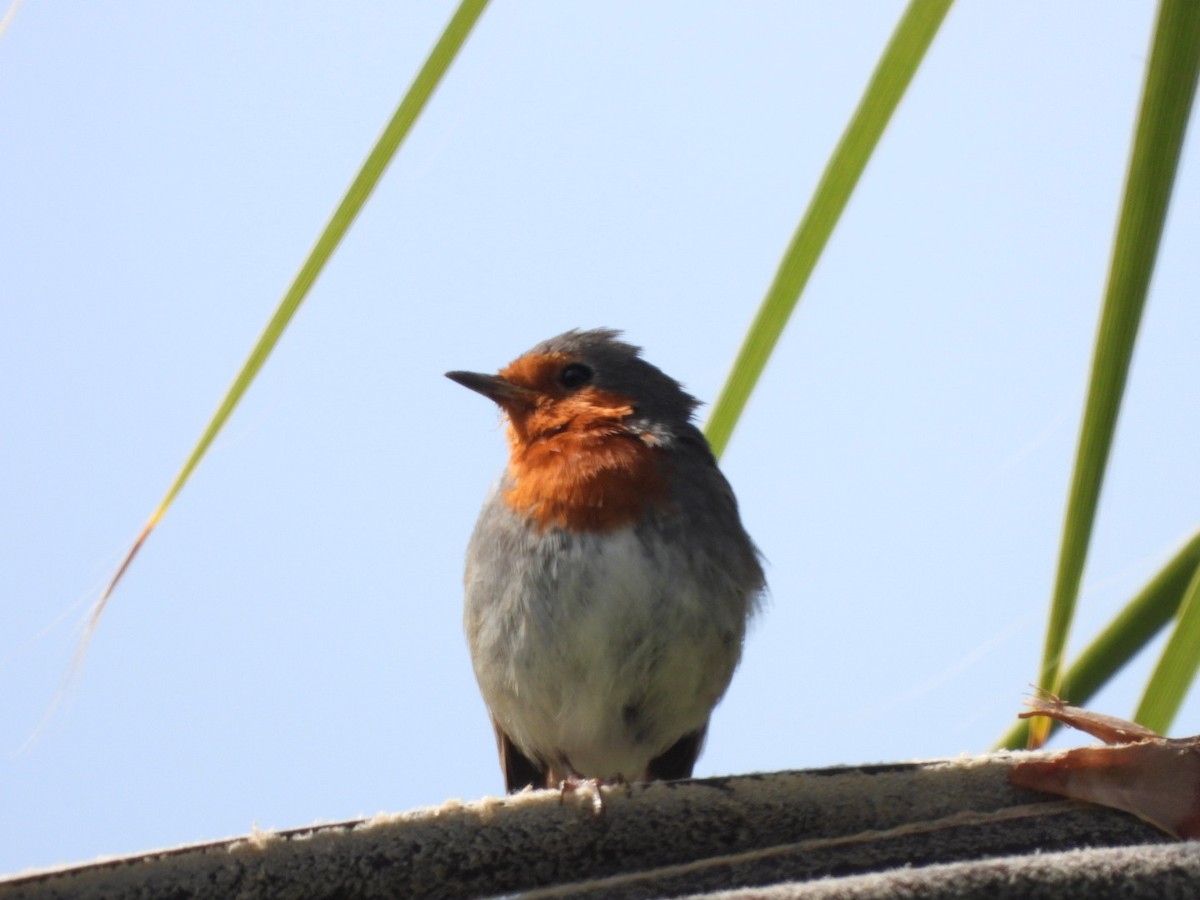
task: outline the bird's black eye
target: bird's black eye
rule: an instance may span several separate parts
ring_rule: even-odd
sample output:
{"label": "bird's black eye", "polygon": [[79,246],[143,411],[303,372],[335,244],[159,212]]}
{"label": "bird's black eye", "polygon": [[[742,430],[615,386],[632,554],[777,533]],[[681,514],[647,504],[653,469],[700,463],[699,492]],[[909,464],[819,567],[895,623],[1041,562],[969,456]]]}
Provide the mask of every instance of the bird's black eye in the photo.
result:
{"label": "bird's black eye", "polygon": [[580,363],[572,363],[565,366],[559,374],[558,381],[561,386],[569,390],[576,389],[590,382],[594,374],[592,368]]}

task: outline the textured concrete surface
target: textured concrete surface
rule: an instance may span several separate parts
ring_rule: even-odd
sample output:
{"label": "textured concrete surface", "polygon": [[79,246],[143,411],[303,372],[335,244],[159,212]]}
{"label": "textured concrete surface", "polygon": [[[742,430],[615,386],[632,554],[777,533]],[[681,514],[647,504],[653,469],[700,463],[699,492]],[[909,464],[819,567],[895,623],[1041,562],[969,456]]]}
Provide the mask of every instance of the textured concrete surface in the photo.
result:
{"label": "textured concrete surface", "polygon": [[272,833],[12,876],[0,881],[0,900],[32,898],[429,897],[479,897],[520,892],[529,897],[647,897],[718,894],[733,897],[1042,897],[1041,885],[1056,885],[1054,896],[1105,896],[1098,887],[1134,871],[1151,896],[1171,896],[1176,889],[1200,894],[1200,845],[1175,843],[1131,815],[1012,788],[1006,780],[1012,754],[937,761],[766,774],[604,789],[604,813],[597,815],[588,789],[563,796],[552,790],[443,806],[352,822]]}

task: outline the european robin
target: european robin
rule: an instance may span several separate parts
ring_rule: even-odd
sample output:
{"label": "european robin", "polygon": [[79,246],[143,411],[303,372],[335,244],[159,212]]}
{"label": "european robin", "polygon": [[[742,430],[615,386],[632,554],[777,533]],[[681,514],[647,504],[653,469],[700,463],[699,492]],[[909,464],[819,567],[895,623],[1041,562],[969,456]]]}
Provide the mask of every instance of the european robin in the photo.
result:
{"label": "european robin", "polygon": [[465,627],[475,674],[494,727],[508,792],[582,780],[633,781],[690,777],[713,709],[726,690],[741,654],[745,630],[766,585],[758,554],[742,525],[734,495],[692,417],[698,401],[610,329],[573,330],[540,344],[494,375],[455,371],[446,377],[495,401],[507,418],[509,465],[485,503],[468,546],[465,577]]}

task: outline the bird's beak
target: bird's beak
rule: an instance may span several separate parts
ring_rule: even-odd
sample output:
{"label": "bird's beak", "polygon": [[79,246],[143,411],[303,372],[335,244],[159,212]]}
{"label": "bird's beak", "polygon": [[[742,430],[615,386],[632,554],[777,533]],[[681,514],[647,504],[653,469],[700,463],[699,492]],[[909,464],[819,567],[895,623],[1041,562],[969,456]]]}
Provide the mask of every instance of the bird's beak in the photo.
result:
{"label": "bird's beak", "polygon": [[509,381],[501,376],[462,371],[445,372],[447,378],[492,400],[503,407],[513,404],[531,404],[536,392]]}

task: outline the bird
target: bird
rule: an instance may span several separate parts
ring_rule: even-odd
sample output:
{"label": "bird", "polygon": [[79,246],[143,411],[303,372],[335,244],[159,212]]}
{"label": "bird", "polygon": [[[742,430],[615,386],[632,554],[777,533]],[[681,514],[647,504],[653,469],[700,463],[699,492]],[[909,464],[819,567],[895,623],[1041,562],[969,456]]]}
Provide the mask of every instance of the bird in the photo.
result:
{"label": "bird", "polygon": [[539,344],[496,373],[448,371],[446,377],[496,402],[507,424],[509,463],[486,499],[468,545],[465,569],[464,627],[476,680],[491,718],[507,792],[588,782],[606,784],[691,778],[715,706],[725,693],[742,653],[747,626],[761,605],[766,586],[760,554],[742,524],[736,499],[693,415],[699,403],[681,384],[650,363],[614,329],[570,330]]}

